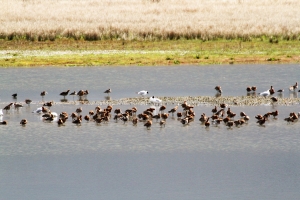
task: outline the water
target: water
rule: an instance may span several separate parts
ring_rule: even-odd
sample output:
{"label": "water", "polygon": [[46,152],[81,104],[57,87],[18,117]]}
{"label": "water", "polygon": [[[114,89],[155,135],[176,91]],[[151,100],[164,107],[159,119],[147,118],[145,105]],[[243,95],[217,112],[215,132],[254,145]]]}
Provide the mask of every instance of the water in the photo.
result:
{"label": "water", "polygon": [[[293,199],[298,199],[300,182],[299,158],[300,152],[299,122],[288,124],[283,120],[291,112],[300,112],[299,105],[283,106],[232,106],[232,111],[236,113],[245,111],[251,118],[248,124],[230,129],[224,126],[205,128],[198,120],[202,112],[210,114],[213,106],[195,106],[196,120],[187,126],[183,126],[175,117],[168,117],[166,127],[161,127],[154,120],[153,126],[148,131],[140,121],[136,127],[129,123],[111,121],[107,124],[96,125],[92,122],[84,122],[80,127],[68,121],[65,126],[59,126],[55,123],[44,122],[39,115],[31,112],[39,106],[38,102],[42,100],[38,93],[44,90],[48,91],[45,101],[60,101],[59,93],[67,89],[74,90],[87,89],[91,92],[87,98],[91,101],[105,100],[104,90],[112,88],[111,98],[136,97],[135,92],[144,89],[156,96],[182,96],[215,95],[214,86],[221,85],[225,95],[243,96],[247,85],[256,85],[259,91],[264,91],[273,85],[275,89],[285,88],[284,96],[289,97],[288,87],[296,82],[300,74],[297,65],[243,65],[241,66],[217,66],[145,67],[43,68],[0,69],[1,97],[0,105],[2,109],[8,102],[21,101],[30,97],[34,103],[19,110],[4,112],[3,120],[8,120],[8,126],[0,126],[0,199],[156,199]],[[50,109],[58,113],[62,111],[73,112],[81,105],[85,116],[89,110],[94,109],[95,105],[56,104]],[[270,118],[264,127],[258,126],[253,116],[276,110],[280,111],[277,119]],[[134,105],[114,105],[114,109],[119,108],[124,110]],[[29,122],[25,127],[19,125],[20,120],[26,117]],[[136,105],[139,113],[151,105]],[[11,94],[18,92],[18,99],[13,101]],[[167,110],[171,109],[175,105],[167,105]],[[73,97],[66,97],[72,103]]]}

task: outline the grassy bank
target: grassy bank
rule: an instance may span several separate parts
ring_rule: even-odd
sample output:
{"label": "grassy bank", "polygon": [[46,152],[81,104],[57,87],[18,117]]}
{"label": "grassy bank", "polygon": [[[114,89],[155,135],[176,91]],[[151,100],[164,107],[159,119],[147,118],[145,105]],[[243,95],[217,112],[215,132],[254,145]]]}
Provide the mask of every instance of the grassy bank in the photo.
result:
{"label": "grassy bank", "polygon": [[300,40],[289,41],[285,40],[272,42],[274,41],[258,39],[250,41],[232,40],[216,40],[212,41],[188,40],[141,41],[109,40],[92,41],[65,39],[58,39],[54,41],[40,41],[14,40],[10,41],[6,40],[0,40],[0,66],[4,67],[15,66],[98,66],[140,65],[179,65],[192,64],[196,65],[217,64],[276,63],[299,63],[300,59]]}

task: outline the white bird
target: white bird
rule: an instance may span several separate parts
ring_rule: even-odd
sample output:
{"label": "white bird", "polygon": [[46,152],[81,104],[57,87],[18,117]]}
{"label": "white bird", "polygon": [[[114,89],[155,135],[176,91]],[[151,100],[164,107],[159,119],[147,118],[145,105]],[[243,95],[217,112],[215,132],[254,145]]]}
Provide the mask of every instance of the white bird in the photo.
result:
{"label": "white bird", "polygon": [[43,111],[42,107],[37,108],[34,112],[33,110],[32,113],[35,113],[39,114],[43,113],[42,109]]}
{"label": "white bird", "polygon": [[3,116],[3,112],[1,108],[0,111],[0,116]]}
{"label": "white bird", "polygon": [[154,97],[153,95],[152,98],[151,96],[149,100],[151,100],[149,101],[155,104],[155,103],[159,103],[158,104],[162,103],[162,100],[159,99]]}
{"label": "white bird", "polygon": [[265,91],[258,94],[261,96],[265,96],[264,97],[270,96],[270,90]]}
{"label": "white bird", "polygon": [[144,96],[148,94],[148,91],[144,90],[141,91],[137,92],[136,93],[143,96]]}

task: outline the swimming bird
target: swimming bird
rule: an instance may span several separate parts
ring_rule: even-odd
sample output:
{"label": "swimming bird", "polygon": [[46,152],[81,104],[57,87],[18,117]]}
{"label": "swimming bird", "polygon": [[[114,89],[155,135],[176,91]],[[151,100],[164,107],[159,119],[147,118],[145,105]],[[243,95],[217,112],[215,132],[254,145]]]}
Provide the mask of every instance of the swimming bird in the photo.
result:
{"label": "swimming bird", "polygon": [[109,95],[112,91],[110,88],[106,90],[103,92]]}
{"label": "swimming bird", "polygon": [[67,96],[70,90],[68,90],[66,91],[62,92],[59,94],[65,98],[65,96]]}
{"label": "swimming bird", "polygon": [[289,89],[291,91],[295,91],[298,87],[298,82],[296,82],[295,85],[290,86]]}
{"label": "swimming bird", "polygon": [[2,121],[1,120],[0,125],[7,125],[7,121],[3,120],[5,121]]}
{"label": "swimming bird", "polygon": [[149,92],[145,90],[141,90],[143,91],[135,92],[138,94],[142,96],[146,96]]}
{"label": "swimming bird", "polygon": [[155,104],[158,103],[156,104],[161,104],[162,102],[162,100],[153,96],[152,97],[151,96],[149,100],[151,100],[149,101]]}
{"label": "swimming bird", "polygon": [[20,122],[21,125],[26,125],[28,121],[26,120],[28,119],[22,119]]}
{"label": "swimming bird", "polygon": [[15,100],[17,97],[17,93],[13,93],[15,94],[12,94],[12,96]]}

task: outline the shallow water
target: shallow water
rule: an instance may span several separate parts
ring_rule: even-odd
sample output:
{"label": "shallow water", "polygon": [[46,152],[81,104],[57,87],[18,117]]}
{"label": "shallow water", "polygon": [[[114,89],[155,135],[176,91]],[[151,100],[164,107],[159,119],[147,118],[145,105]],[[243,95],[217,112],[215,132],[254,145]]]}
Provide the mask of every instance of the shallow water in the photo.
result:
{"label": "shallow water", "polygon": [[[59,93],[67,89],[74,90],[87,89],[91,92],[87,98],[91,101],[105,100],[104,90],[112,87],[113,93],[109,96],[113,99],[136,96],[135,92],[144,89],[149,90],[149,95],[162,96],[182,96],[215,95],[214,86],[221,85],[224,91],[224,96],[229,95],[239,96],[244,95],[246,86],[256,85],[259,91],[264,91],[272,85],[277,89],[282,88],[286,89],[284,96],[289,97],[288,87],[298,80],[300,74],[299,65],[275,66],[260,65],[220,66],[148,67],[50,68],[46,69],[40,68],[0,69],[1,79],[1,109],[8,102],[14,102],[10,94],[18,93],[17,102],[22,101],[26,98],[31,98],[34,103],[19,110],[12,110],[4,114],[2,120],[7,120],[9,125],[0,127],[0,199],[159,199],[298,199],[300,182],[299,158],[300,152],[299,122],[288,124],[283,120],[291,112],[300,112],[299,105],[283,106],[276,105],[248,106],[232,106],[231,110],[237,114],[243,110],[251,117],[250,122],[241,127],[229,129],[222,124],[218,127],[212,126],[206,129],[198,120],[202,113],[210,114],[213,106],[195,106],[196,120],[187,126],[183,126],[175,117],[168,117],[166,127],[161,127],[155,121],[148,131],[140,121],[136,127],[130,123],[116,122],[112,120],[107,124],[96,125],[92,122],[85,122],[78,126],[68,121],[65,126],[59,126],[55,123],[44,122],[39,115],[31,112],[41,105],[39,93],[44,90],[49,91],[44,101],[60,101]],[[96,106],[77,104],[56,104],[50,110],[59,113],[63,111],[74,112],[77,107],[83,107],[83,116]],[[265,126],[258,126],[253,116],[276,110],[280,113],[277,119],[270,118]],[[119,107],[123,110],[136,106],[139,113],[151,105],[114,105],[114,109]],[[20,126],[19,121],[25,117],[30,122],[25,126]],[[171,109],[175,105],[169,104],[167,110]],[[69,102],[73,102],[73,98],[68,97]],[[102,109],[107,105],[101,105]]]}

